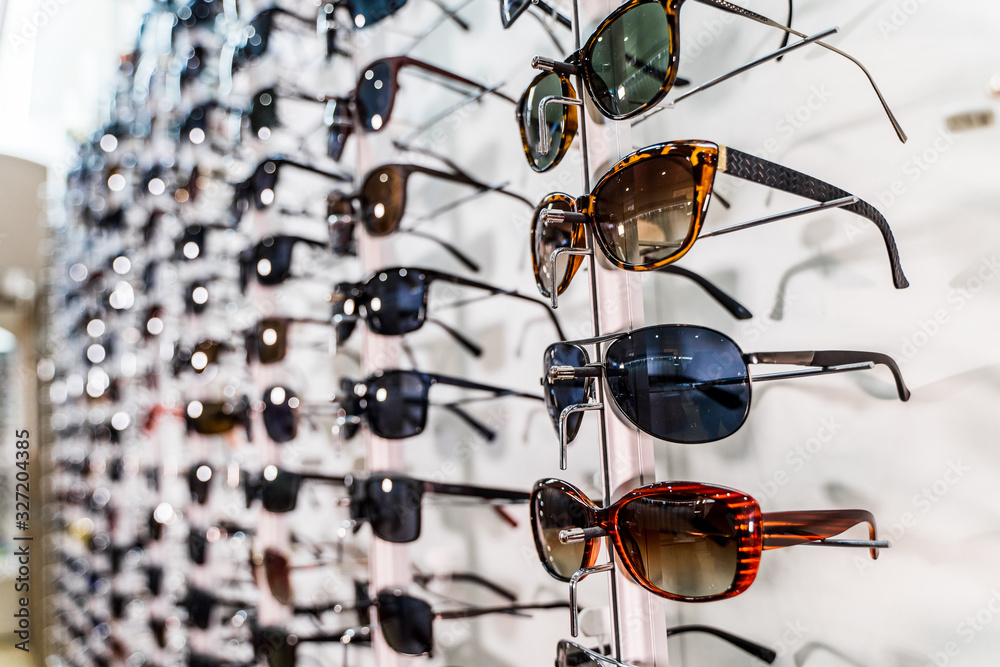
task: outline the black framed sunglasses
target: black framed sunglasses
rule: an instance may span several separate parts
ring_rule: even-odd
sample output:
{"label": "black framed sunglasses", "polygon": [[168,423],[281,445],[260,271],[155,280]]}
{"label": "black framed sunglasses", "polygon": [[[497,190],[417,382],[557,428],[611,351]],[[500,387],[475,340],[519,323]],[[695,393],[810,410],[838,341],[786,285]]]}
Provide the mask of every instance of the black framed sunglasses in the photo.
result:
{"label": "black framed sunglasses", "polygon": [[[601,650],[589,649],[575,642],[563,639],[558,642],[555,667],[604,667],[610,665],[614,667],[633,667],[604,654],[610,647],[605,646]],[[707,634],[718,638],[769,664],[773,663],[777,657],[776,652],[769,648],[725,631],[707,625],[683,625],[667,628],[666,635],[670,637],[691,633]]]}
{"label": "black framed sunglasses", "polygon": [[[604,376],[613,404],[620,416],[640,430],[656,438],[682,444],[697,444],[722,440],[739,430],[749,415],[753,382],[874,369],[876,365],[885,365],[892,373],[900,401],[907,401],[910,395],[895,360],[884,354],[860,351],[801,351],[744,353],[729,336],[705,327],[685,325],[660,325],[578,341],[552,344],[544,353],[542,385],[548,410],[561,442],[561,467],[565,469],[565,445],[575,438],[582,420],[582,412],[604,406],[589,400],[595,380]],[[758,364],[796,365],[809,368],[752,376],[748,367]],[[600,361],[592,362],[583,345],[607,344]]]}
{"label": "black framed sunglasses", "polygon": [[254,245],[242,251],[239,256],[239,283],[241,292],[245,293],[251,278],[255,278],[257,283],[264,286],[276,286],[293,277],[291,270],[293,251],[296,245],[301,244],[311,248],[327,249],[327,242],[294,235],[279,234],[265,236]]}
{"label": "black framed sunglasses", "polygon": [[[649,146],[624,157],[601,178],[589,194],[576,198],[560,193],[548,194],[536,208],[532,229],[532,255],[537,285],[551,295],[566,289],[586,253],[585,226],[591,227],[597,245],[610,262],[621,269],[635,271],[657,270],[682,258],[699,239],[719,236],[773,222],[825,210],[839,208],[871,221],[878,228],[886,248],[894,286],[900,290],[909,284],[903,272],[895,240],[887,221],[874,206],[845,190],[789,168],[722,145],[706,141],[674,141]],[[703,234],[702,230],[718,172],[812,200],[815,204]],[[572,256],[563,258],[566,246],[575,250]]]}
{"label": "black framed sunglasses", "polygon": [[342,345],[349,339],[359,321],[364,321],[372,333],[389,336],[400,336],[419,330],[425,323],[430,322],[442,328],[467,351],[476,356],[482,355],[482,348],[449,325],[428,315],[430,286],[435,282],[487,291],[489,296],[506,296],[541,305],[555,328],[560,340],[566,338],[553,312],[540,300],[505,289],[436,270],[412,267],[392,267],[377,271],[360,283],[338,283],[329,298],[332,305],[332,316],[337,346]]}
{"label": "black framed sunglasses", "polygon": [[206,435],[217,435],[226,433],[240,427],[245,429],[248,441],[252,439],[250,415],[251,408],[249,399],[245,395],[237,400],[193,400],[186,403],[184,415],[188,434],[195,433]]}
{"label": "black framed sunglasses", "polygon": [[245,600],[223,599],[208,591],[189,586],[186,594],[178,605],[188,610],[188,622],[196,628],[203,630],[209,629],[213,611],[218,607],[230,608],[237,610],[255,607],[253,603]]}
{"label": "black framed sunglasses", "polygon": [[241,42],[232,54],[231,71],[235,71],[249,64],[253,64],[268,53],[272,34],[280,25],[275,21],[279,17],[286,17],[295,23],[316,30],[323,41],[327,58],[337,55],[348,55],[346,51],[337,46],[337,27],[334,22],[326,21],[323,11],[315,18],[306,17],[278,5],[272,5],[260,11],[251,19],[243,30]]}
{"label": "black framed sunglasses", "polygon": [[356,534],[366,522],[370,524],[374,535],[387,542],[404,543],[416,541],[421,533],[423,496],[429,494],[470,498],[490,504],[523,504],[528,502],[530,494],[526,492],[469,485],[441,483],[417,479],[394,473],[371,473],[365,478],[293,472],[268,465],[260,475],[241,471],[241,476],[248,508],[256,500],[260,500],[265,510],[275,513],[291,512],[295,509],[300,489],[305,481],[346,487],[348,494],[347,499],[340,502],[350,507],[350,525]]}
{"label": "black framed sunglasses", "polygon": [[413,656],[432,656],[434,647],[433,634],[433,625],[435,620],[453,620],[474,618],[486,615],[524,611],[569,608],[567,601],[526,604],[515,604],[493,607],[475,607],[463,609],[443,611],[436,611],[425,601],[397,590],[385,589],[378,593],[375,604],[380,631],[387,644],[397,653]]}
{"label": "black framed sunglasses", "polygon": [[289,337],[289,329],[292,324],[313,324],[327,327],[331,326],[331,321],[315,318],[277,317],[266,317],[260,319],[253,327],[243,332],[247,361],[249,363],[256,361],[262,364],[272,364],[282,361],[287,354]]}
{"label": "black framed sunglasses", "polygon": [[175,377],[179,376],[185,370],[191,370],[200,375],[212,364],[217,363],[220,355],[224,352],[231,352],[235,350],[229,343],[208,339],[204,339],[192,345],[177,345],[172,362],[172,369]]}
{"label": "black framed sunglasses", "polygon": [[266,660],[268,667],[297,667],[297,647],[303,643],[328,643],[341,644],[346,648],[352,645],[371,646],[371,632],[368,626],[344,629],[334,633],[305,636],[293,635],[283,628],[273,626],[253,628],[251,638],[255,656]]}
{"label": "black framed sunglasses", "polygon": [[186,474],[186,478],[192,502],[202,505],[206,504],[209,497],[210,483],[214,475],[214,471],[209,461],[201,461],[192,465],[188,470]]}
{"label": "black framed sunglasses", "polygon": [[[577,107],[582,104],[569,80],[570,75],[579,76],[590,98],[602,115],[614,120],[633,118],[656,107],[666,96],[676,82],[680,52],[679,13],[684,0],[630,0],[621,5],[602,22],[581,49],[562,62],[536,56],[532,66],[543,71],[529,85],[520,98],[517,114],[524,150],[530,166],[537,171],[544,171],[558,164],[572,141],[578,121]],[[724,0],[694,0],[702,4],[776,28],[801,40],[690,90],[665,105],[668,109],[682,100],[752,68],[810,43],[815,43],[848,59],[862,70],[873,88],[899,139],[905,143],[906,136],[867,69],[852,56],[820,40],[835,32],[835,28],[809,36]]]}
{"label": "black framed sunglasses", "polygon": [[353,181],[352,177],[344,173],[327,171],[280,155],[262,160],[247,179],[235,184],[232,209],[234,224],[240,220],[251,204],[258,210],[266,209],[274,202],[276,186],[281,168],[285,166],[326,177],[331,180],[348,183]]}
{"label": "black framed sunglasses", "polygon": [[360,382],[344,377],[341,382],[341,394],[333,399],[340,407],[338,422],[341,437],[348,439],[357,432],[357,427],[364,423],[376,436],[387,439],[401,439],[418,436],[425,430],[430,405],[429,394],[432,385],[442,385],[486,392],[491,395],[485,398],[463,399],[436,405],[450,412],[490,442],[496,437],[496,432],[465,411],[461,406],[469,402],[508,397],[516,397],[534,400],[544,400],[539,396],[453,377],[410,370],[379,370]]}

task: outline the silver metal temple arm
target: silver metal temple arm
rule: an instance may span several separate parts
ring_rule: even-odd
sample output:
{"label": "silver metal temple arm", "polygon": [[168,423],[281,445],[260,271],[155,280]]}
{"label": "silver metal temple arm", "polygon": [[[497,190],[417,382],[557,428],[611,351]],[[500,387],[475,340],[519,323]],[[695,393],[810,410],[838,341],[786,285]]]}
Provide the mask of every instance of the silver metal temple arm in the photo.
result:
{"label": "silver metal temple arm", "polygon": [[832,366],[801,370],[783,372],[751,376],[752,381],[757,382],[800,377],[806,377],[826,374],[830,374],[874,369],[876,364],[873,362],[861,362],[859,363],[847,364],[836,366]]}
{"label": "silver metal temple arm", "polygon": [[[593,251],[589,249],[582,249],[566,247],[556,249],[550,256],[549,261],[549,272],[552,282],[550,289],[550,304],[553,309],[558,309],[558,286],[556,283],[556,268],[558,258],[563,255],[584,256],[592,255]],[[543,220],[542,224],[546,224]]]}
{"label": "silver metal temple arm", "polygon": [[732,232],[751,228],[768,223],[805,215],[811,213],[833,208],[840,208],[857,203],[860,199],[855,196],[849,196],[804,207],[790,211],[760,218],[749,222],[736,225],[705,234],[700,234],[698,238],[706,238],[728,234]]}
{"label": "silver metal temple arm", "polygon": [[559,462],[560,470],[566,470],[568,466],[568,446],[569,442],[567,432],[568,418],[574,414],[603,409],[603,403],[585,403],[571,405],[562,410],[560,414],[559,421],[560,461]]}
{"label": "silver metal temple arm", "polygon": [[601,565],[587,568],[582,568],[573,574],[570,580],[569,584],[571,619],[571,636],[576,637],[579,635],[579,612],[577,590],[577,586],[583,579],[592,574],[614,570],[614,565],[612,561]]}
{"label": "silver metal temple arm", "polygon": [[546,112],[549,105],[554,104],[559,104],[565,106],[582,106],[583,103],[581,99],[554,95],[550,95],[542,98],[539,102],[538,107],[539,131],[539,151],[543,154],[547,154],[551,147],[550,129],[547,122]]}
{"label": "silver metal temple arm", "polygon": [[872,548],[876,549],[891,548],[892,546],[891,542],[887,540],[852,540],[844,539],[827,538],[819,540],[800,543],[803,545],[841,547]]}
{"label": "silver metal temple arm", "polygon": [[[696,1],[723,11],[747,18],[780,30],[803,39],[807,39],[806,35],[802,33],[756,13],[733,4],[725,0],[696,0]],[[816,41],[817,44],[848,59],[860,68],[868,79],[900,140],[905,144],[907,137],[888,105],[869,71],[857,59],[843,51],[822,41]]]}
{"label": "silver metal temple arm", "polygon": [[834,27],[811,36],[802,35],[803,39],[775,51],[722,75],[708,81],[687,91],[671,101],[663,103],[631,123],[633,128],[649,118],[666,109],[672,109],[679,102],[700,92],[704,91],[762,64],[779,58],[790,52],[811,43],[817,43],[821,39],[837,32],[838,28]]}

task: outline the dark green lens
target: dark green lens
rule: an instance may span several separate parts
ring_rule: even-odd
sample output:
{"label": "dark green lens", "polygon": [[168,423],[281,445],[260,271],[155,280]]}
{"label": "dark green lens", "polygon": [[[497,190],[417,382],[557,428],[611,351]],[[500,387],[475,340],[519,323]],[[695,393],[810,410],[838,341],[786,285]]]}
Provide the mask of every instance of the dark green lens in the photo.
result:
{"label": "dark green lens", "polygon": [[618,118],[632,114],[657,102],[668,79],[671,66],[671,34],[664,7],[657,2],[647,2],[628,10],[601,30],[593,44],[588,65],[587,77],[595,103],[605,115]]}
{"label": "dark green lens", "polygon": [[[540,103],[544,98],[565,96],[559,74],[549,73],[537,78],[525,92],[521,100],[521,116],[524,134],[529,150],[529,156],[535,169],[543,170],[552,165],[562,145],[565,126],[564,117],[566,107],[560,103],[547,104],[544,113],[544,123],[541,122]],[[549,137],[548,149],[543,153],[540,139],[543,133]]]}

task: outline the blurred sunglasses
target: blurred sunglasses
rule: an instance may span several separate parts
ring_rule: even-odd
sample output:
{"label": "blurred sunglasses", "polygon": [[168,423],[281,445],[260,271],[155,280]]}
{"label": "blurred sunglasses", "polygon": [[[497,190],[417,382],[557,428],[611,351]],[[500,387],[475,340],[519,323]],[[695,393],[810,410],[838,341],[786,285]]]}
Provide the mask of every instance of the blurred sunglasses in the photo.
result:
{"label": "blurred sunglasses", "polygon": [[216,526],[205,529],[191,527],[188,533],[186,544],[189,558],[195,565],[204,565],[207,561],[208,548],[210,544],[231,537],[243,537],[255,534],[255,530],[251,528],[240,527],[223,521]]}
{"label": "blurred sunglasses", "polygon": [[231,70],[235,71],[262,58],[268,52],[272,33],[278,28],[275,19],[280,16],[287,17],[297,23],[315,29],[323,40],[327,58],[337,54],[348,55],[337,46],[336,24],[322,19],[322,15],[317,18],[306,17],[274,4],[259,12],[251,19],[243,30],[242,40],[232,56]]}
{"label": "blurred sunglasses", "polygon": [[185,407],[185,419],[188,434],[195,433],[206,435],[217,435],[226,433],[242,426],[245,430],[248,440],[252,439],[250,416],[250,403],[248,397],[244,396],[236,401],[200,401],[196,400],[188,402]]}
{"label": "blurred sunglasses", "polygon": [[323,96],[310,95],[296,90],[280,90],[273,86],[258,91],[252,96],[248,115],[249,124],[253,134],[262,139],[267,139],[272,133],[273,129],[282,125],[279,115],[278,101],[282,99],[316,103],[326,105],[330,99]]}
{"label": "blurred sunglasses", "polygon": [[377,60],[363,68],[355,89],[345,96],[333,99],[327,110],[327,122],[330,134],[327,153],[334,159],[339,159],[348,136],[355,130],[367,133],[379,132],[388,125],[394,106],[395,98],[399,89],[398,76],[402,69],[409,68],[446,87],[465,93],[473,91],[476,98],[489,93],[516,105],[514,99],[497,90],[426,62],[406,56],[397,56]]}
{"label": "blurred sunglasses", "polygon": [[376,436],[387,439],[402,439],[417,436],[425,430],[430,404],[429,389],[436,384],[486,392],[491,395],[485,398],[464,399],[437,405],[447,410],[479,433],[485,440],[492,440],[497,436],[494,431],[473,417],[460,406],[466,403],[506,397],[516,397],[534,400],[543,400],[539,396],[453,377],[408,370],[380,370],[359,382],[346,378],[341,381],[341,394],[333,400],[340,406],[339,428],[341,437],[348,439],[355,434],[359,425],[365,424]]}
{"label": "blurred sunglasses", "polygon": [[222,599],[207,591],[189,586],[186,595],[178,604],[189,612],[188,622],[196,628],[203,630],[209,629],[213,611],[218,607],[229,608],[237,610],[251,608],[255,606],[252,602],[242,600]]}
{"label": "blurred sunglasses", "polygon": [[[557,643],[557,656],[555,662],[555,667],[602,667],[609,665],[616,667],[633,667],[591,649],[586,648],[575,642],[563,639]],[[778,655],[773,650],[743,638],[710,626],[700,625],[685,625],[668,628],[666,633],[668,637],[691,633],[702,633],[716,637],[732,645],[769,664],[773,663]]]}
{"label": "blurred sunglasses", "polygon": [[306,636],[290,634],[283,628],[270,626],[252,629],[252,640],[255,656],[265,659],[268,667],[297,667],[297,648],[302,643],[331,643],[344,645],[346,651],[348,645],[371,645],[371,632],[368,626],[347,629],[329,634]]}
{"label": "blurred sunglasses", "polygon": [[331,321],[314,318],[268,317],[261,319],[250,329],[244,332],[244,342],[248,363],[256,361],[262,364],[272,364],[282,361],[287,355],[289,330],[291,324],[315,324],[330,327]]}
{"label": "blurred sunglasses", "polygon": [[305,171],[322,176],[332,180],[349,183],[353,181],[352,177],[343,173],[326,171],[311,165],[283,157],[272,157],[264,160],[258,164],[253,173],[248,179],[235,184],[232,210],[235,221],[239,221],[252,203],[255,209],[262,210],[270,206],[275,198],[275,191],[281,167],[285,166]]}
{"label": "blurred sunglasses", "polygon": [[500,11],[502,26],[506,29],[530,7],[537,8],[542,13],[550,17],[567,29],[572,29],[572,21],[542,0],[500,0]]}
{"label": "blurred sunglasses", "polygon": [[[362,183],[359,192],[352,194],[333,194],[330,199],[344,210],[351,210],[369,235],[377,237],[386,236],[396,232],[402,232],[434,241],[471,270],[479,271],[478,265],[452,245],[440,239],[415,230],[400,228],[406,210],[408,181],[412,175],[417,174],[473,187],[478,191],[471,197],[466,197],[450,202],[427,214],[421,216],[420,220],[433,219],[438,215],[485,194],[495,192],[531,205],[527,199],[500,186],[492,186],[475,179],[449,160],[444,163],[453,170],[448,172],[410,164],[385,164],[369,172]],[[410,148],[406,148],[415,152],[428,153]]]}
{"label": "blurred sunglasses", "polygon": [[394,473],[372,473],[368,478],[343,477],[309,473],[297,473],[269,466],[261,474],[241,473],[248,508],[256,500],[260,500],[265,510],[275,513],[291,512],[295,509],[300,488],[305,481],[347,487],[348,498],[340,503],[350,506],[350,525],[356,534],[366,522],[371,524],[373,533],[382,540],[397,543],[408,543],[418,539],[421,532],[422,499],[425,493],[471,498],[491,504],[522,504],[528,501],[529,494],[525,492],[468,485],[439,483],[421,480]]}
{"label": "blurred sunglasses", "polygon": [[235,349],[230,344],[209,339],[205,339],[192,346],[179,345],[176,350],[172,362],[173,370],[175,377],[184,371],[189,369],[199,374],[203,373],[209,365],[217,363],[221,352],[231,352]]}
{"label": "blurred sunglasses", "polygon": [[302,244],[308,247],[326,249],[328,245],[326,241],[319,241],[299,236],[278,234],[266,236],[249,248],[239,254],[239,283],[241,292],[245,293],[251,278],[255,278],[258,284],[265,286],[274,286],[282,283],[291,278],[292,253],[297,244]]}
{"label": "blurred sunglasses", "polygon": [[[804,351],[744,353],[730,337],[708,328],[685,325],[660,325],[574,342],[553,344],[544,353],[542,385],[548,411],[562,443],[561,466],[565,470],[565,444],[573,440],[579,429],[583,411],[596,409],[601,405],[585,400],[592,395],[594,380],[604,376],[613,404],[620,414],[640,430],[656,438],[681,444],[696,444],[721,440],[741,429],[749,414],[753,382],[767,381],[873,369],[877,365],[885,365],[892,373],[900,400],[907,401],[910,395],[895,361],[885,354],[860,351]],[[751,376],[749,366],[754,364],[803,365],[806,369]],[[581,345],[607,343],[602,360],[594,363]]]}
{"label": "blurred sunglasses", "polygon": [[418,268],[393,267],[378,271],[361,283],[338,283],[329,298],[332,304],[332,315],[337,345],[343,345],[348,340],[360,320],[365,321],[370,331],[378,335],[401,336],[418,330],[428,321],[442,328],[465,349],[476,356],[482,355],[482,348],[444,322],[428,316],[430,285],[436,281],[446,284],[483,290],[489,293],[486,298],[494,296],[506,296],[541,305],[552,322],[560,339],[564,339],[564,334],[554,314],[539,300],[508,290],[435,270]]}
{"label": "blurred sunglasses", "polygon": [[[888,255],[894,284],[897,289],[908,287],[892,232],[883,216],[870,204],[837,187],[788,168],[721,145],[703,141],[681,141],[652,145],[623,158],[601,178],[590,194],[576,199],[560,193],[547,195],[537,207],[532,224],[532,254],[536,283],[549,293],[564,290],[583,261],[586,225],[590,227],[598,246],[610,262],[623,270],[642,271],[659,269],[682,258],[700,238],[718,236],[767,223],[838,207],[874,222],[882,235]],[[712,194],[716,173],[723,173],[809,199],[819,203],[708,233],[701,232]],[[573,255],[559,264],[560,248],[573,247]]]}
{"label": "blurred sunglasses", "polygon": [[206,239],[209,231],[230,231],[231,227],[227,225],[215,224],[193,224],[185,227],[180,236],[174,239],[174,253],[173,260],[178,261],[189,261],[204,257],[206,253],[207,246]]}
{"label": "blurred sunglasses", "polygon": [[427,602],[399,591],[386,589],[380,592],[376,599],[376,605],[379,627],[386,644],[396,652],[405,655],[415,656],[432,655],[434,646],[433,635],[433,624],[435,620],[453,620],[473,618],[494,614],[509,614],[514,612],[566,608],[568,604],[564,601],[529,604],[516,604],[494,607],[474,607],[463,609],[444,611],[434,611]]}
{"label": "blurred sunglasses", "polygon": [[[614,120],[633,118],[656,107],[672,88],[677,78],[680,49],[679,14],[683,0],[630,0],[620,6],[601,23],[582,48],[563,62],[536,56],[532,66],[543,71],[529,85],[518,102],[517,115],[524,150],[530,166],[537,171],[544,171],[559,163],[572,141],[578,122],[577,107],[583,105],[569,81],[571,75],[580,76],[590,98],[602,115]],[[690,90],[664,106],[669,109],[678,102],[748,70],[808,44],[815,43],[843,56],[859,67],[867,77],[900,140],[906,142],[906,136],[868,71],[855,58],[819,40],[836,32],[834,28],[809,36],[724,0],[695,0],[702,4],[776,28],[801,40]]]}
{"label": "blurred sunglasses", "polygon": [[[743,492],[723,487],[687,482],[663,482],[636,488],[606,508],[599,508],[577,488],[559,479],[540,480],[532,490],[531,517],[536,549],[546,571],[556,579],[569,582],[579,570],[594,566],[603,538],[609,538],[620,563],[633,581],[655,595],[676,601],[705,602],[733,597],[748,589],[756,577],[762,550],[809,544],[870,549],[871,558],[878,558],[878,550],[892,545],[877,539],[874,515],[865,510],[827,510],[763,513],[755,500]],[[869,540],[839,539],[835,536],[863,523],[868,526]]]}
{"label": "blurred sunglasses", "polygon": [[191,497],[191,501],[203,505],[207,502],[209,495],[210,487],[210,483],[214,475],[214,472],[210,463],[206,461],[202,461],[191,466],[186,473],[186,477]]}

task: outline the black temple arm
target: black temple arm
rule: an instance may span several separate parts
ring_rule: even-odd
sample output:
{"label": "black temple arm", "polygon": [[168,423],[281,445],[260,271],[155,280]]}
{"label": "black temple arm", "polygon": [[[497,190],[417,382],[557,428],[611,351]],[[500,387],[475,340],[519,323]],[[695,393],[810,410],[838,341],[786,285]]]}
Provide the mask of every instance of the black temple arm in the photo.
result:
{"label": "black temple arm", "polygon": [[897,363],[890,356],[875,352],[830,350],[825,351],[760,352],[747,355],[747,363],[775,364],[788,365],[811,366],[824,368],[869,362],[888,367],[892,373],[895,381],[899,398],[903,401],[909,400],[910,392],[906,386]]}
{"label": "black temple arm", "polygon": [[414,582],[421,586],[426,587],[429,582],[433,580],[443,580],[463,582],[477,585],[487,589],[512,602],[516,600],[516,594],[505,588],[475,573],[469,572],[453,572],[455,573],[431,574],[418,573],[414,575]]}
{"label": "black temple arm", "polygon": [[[725,151],[725,159],[719,168],[721,172],[819,202],[824,202],[854,196],[846,191],[805,174],[749,154],[727,147]],[[883,237],[889,257],[894,284],[897,289],[907,288],[909,284],[901,268],[898,250],[891,230],[886,220],[876,208],[862,199],[855,203],[842,208],[872,221],[878,228]]]}
{"label": "black temple arm", "polygon": [[719,629],[710,626],[700,625],[683,625],[667,629],[667,637],[690,632],[697,632],[710,634],[738,647],[758,658],[768,663],[773,663],[777,656],[776,652],[768,648]]}
{"label": "black temple arm", "polygon": [[425,492],[446,495],[454,495],[491,500],[504,500],[519,503],[529,502],[530,493],[526,492],[469,485],[452,484],[428,481],[423,481]]}
{"label": "black temple arm", "polygon": [[486,391],[494,394],[498,397],[509,396],[513,396],[535,400],[545,400],[540,396],[518,392],[519,391],[474,382],[455,377],[432,374],[425,374],[434,382],[468,389],[472,389]]}
{"label": "black temple arm", "polygon": [[455,619],[472,618],[485,615],[503,613],[508,614],[523,611],[551,609],[568,608],[570,604],[566,601],[534,604],[513,605],[497,607],[483,607],[439,612],[435,612],[435,618],[440,620]]}
{"label": "black temple arm", "polygon": [[456,404],[446,404],[441,406],[456,416],[472,428],[488,441],[493,441],[496,437],[497,433],[475,418]]}
{"label": "black temple arm", "polygon": [[701,275],[676,265],[668,265],[657,270],[662,273],[667,273],[687,278],[693,281],[703,289],[735,317],[741,320],[752,319],[752,313],[745,307]]}

